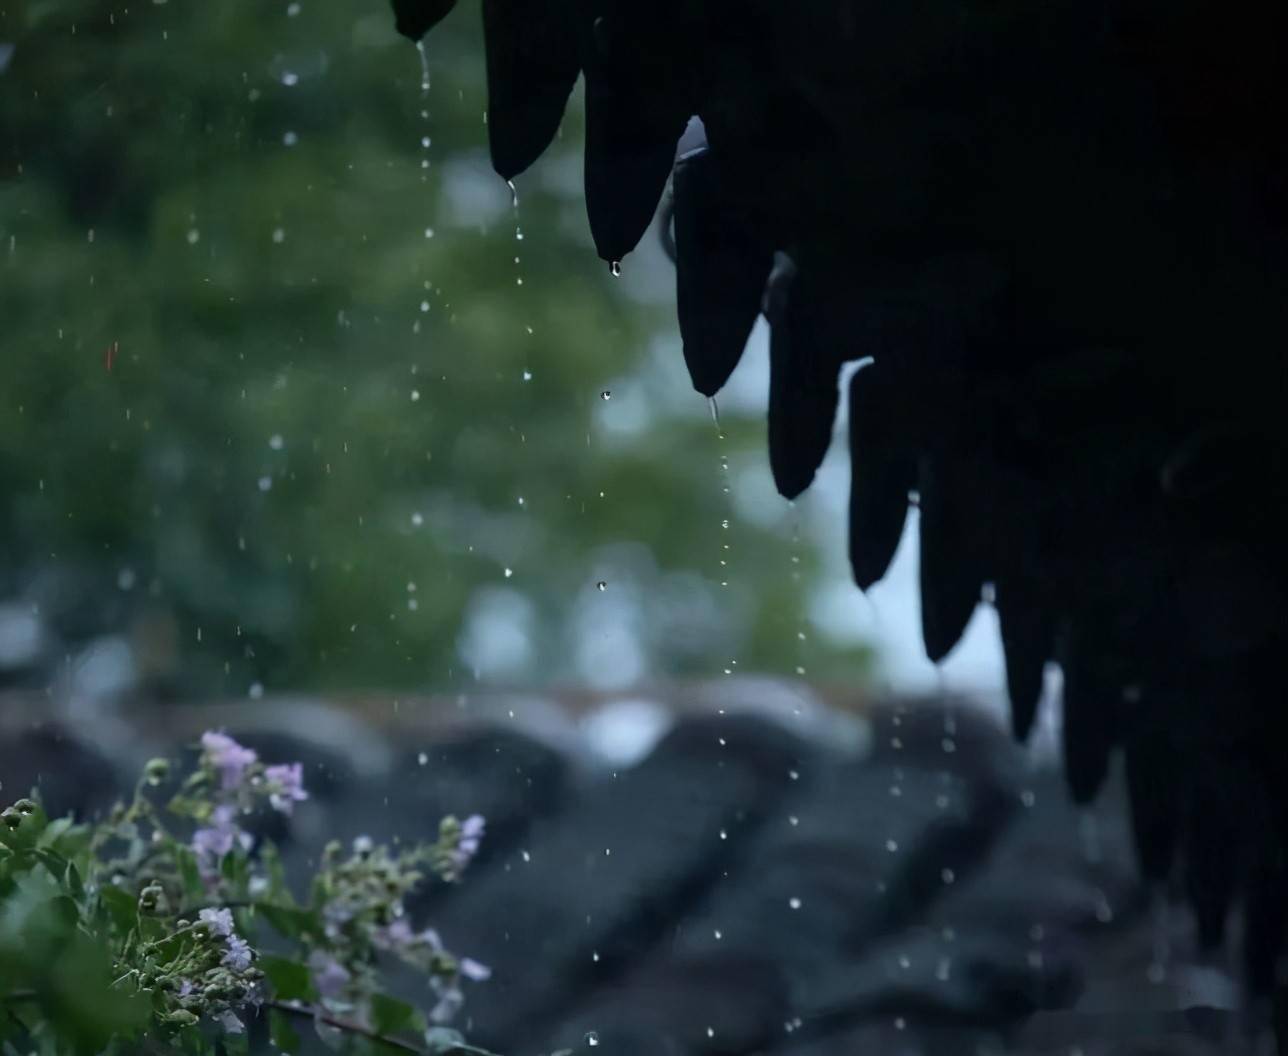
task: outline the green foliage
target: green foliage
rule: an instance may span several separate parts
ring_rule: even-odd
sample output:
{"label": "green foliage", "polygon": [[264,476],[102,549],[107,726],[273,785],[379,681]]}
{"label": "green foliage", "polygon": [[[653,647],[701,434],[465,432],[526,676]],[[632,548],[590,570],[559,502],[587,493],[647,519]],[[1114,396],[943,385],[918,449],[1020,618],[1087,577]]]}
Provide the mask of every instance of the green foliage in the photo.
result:
{"label": "green foliage", "polygon": [[[704,637],[646,620],[646,652],[655,672],[716,673],[735,654],[744,668],[792,669],[810,551],[794,566],[782,534],[742,522],[730,533],[718,455],[749,450],[763,464],[763,423],[725,416],[729,440],[721,447],[699,398],[678,414],[687,390],[677,352],[652,427],[624,442],[602,430],[600,391],[642,389],[650,338],[660,327],[673,338],[672,309],[631,302],[632,260],[617,282],[589,248],[580,187],[580,105],[575,102],[558,143],[519,183],[520,212],[486,166],[485,91],[476,5],[462,5],[427,41],[433,85],[423,98],[415,49],[395,36],[384,0],[348,4],[172,0],[123,8],[90,0],[5,0],[0,38],[16,45],[0,91],[0,263],[7,378],[0,394],[0,562],[10,590],[39,582],[43,612],[72,631],[129,629],[146,676],[177,692],[244,694],[249,686],[335,689],[473,682],[456,654],[464,615],[482,587],[518,592],[533,611],[530,659],[510,674],[530,682],[570,675],[574,610],[610,564],[614,587],[656,593],[667,575],[689,575],[722,619],[704,619]],[[856,672],[863,658],[818,646],[810,673]],[[643,543],[657,570],[613,566],[604,548]]]}
{"label": "green foliage", "polygon": [[[461,979],[483,980],[488,970],[444,950],[432,929],[414,933],[403,917],[402,898],[426,878],[422,864],[442,882],[458,882],[482,834],[482,819],[444,819],[437,844],[393,851],[360,839],[347,857],[338,845],[328,845],[307,906],[297,905],[271,845],[254,857],[235,819],[264,807],[289,812],[306,794],[293,767],[265,767],[252,753],[221,734],[206,734],[198,766],[161,805],[171,768],[161,759],[150,763],[131,803],[118,805],[95,827],[48,819],[37,801],[22,799],[0,813],[0,1039],[17,1051],[52,1056],[96,1056],[126,1050],[236,1056],[246,1053],[245,1017],[265,1008],[272,1041],[289,1054],[301,1045],[292,1019],[312,1020],[327,1042],[366,1053],[389,1049],[441,1051],[442,1031],[428,1026],[448,1019],[462,1004]],[[438,1004],[428,1013],[385,992],[383,969],[395,960],[424,973]],[[460,1040],[459,1051],[477,1052]]]}

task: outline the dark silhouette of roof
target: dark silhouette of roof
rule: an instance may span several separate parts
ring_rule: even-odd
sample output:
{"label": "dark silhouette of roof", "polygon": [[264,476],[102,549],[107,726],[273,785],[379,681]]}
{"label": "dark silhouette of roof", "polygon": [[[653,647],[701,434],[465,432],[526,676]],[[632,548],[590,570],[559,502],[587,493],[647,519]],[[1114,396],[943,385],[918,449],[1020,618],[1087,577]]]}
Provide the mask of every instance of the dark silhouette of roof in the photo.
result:
{"label": "dark silhouette of roof", "polygon": [[[1271,990],[1288,912],[1288,723],[1282,659],[1288,655],[1288,429],[1282,420],[1288,385],[1288,98],[1278,60],[1288,36],[1288,6],[1199,0],[964,4],[660,0],[642,5],[586,0],[484,0],[491,154],[500,175],[513,178],[549,144],[578,74],[586,80],[586,204],[598,254],[619,262],[646,232],[668,179],[672,179],[678,315],[694,387],[711,396],[727,381],[759,312],[770,322],[769,458],[779,490],[790,498],[808,487],[832,437],[841,365],[872,356],[850,381],[850,556],[862,589],[885,573],[914,494],[919,510],[924,644],[938,661],[958,640],[987,582],[995,585],[1016,736],[1028,735],[1048,660],[1063,666],[1066,779],[1076,802],[1093,800],[1117,751],[1124,754],[1139,861],[1151,880],[1183,883],[1207,945],[1220,943],[1230,905],[1241,898],[1249,918],[1244,952],[1252,991]],[[394,0],[400,31],[417,39],[455,4]],[[676,143],[695,114],[706,138],[676,159]]]}

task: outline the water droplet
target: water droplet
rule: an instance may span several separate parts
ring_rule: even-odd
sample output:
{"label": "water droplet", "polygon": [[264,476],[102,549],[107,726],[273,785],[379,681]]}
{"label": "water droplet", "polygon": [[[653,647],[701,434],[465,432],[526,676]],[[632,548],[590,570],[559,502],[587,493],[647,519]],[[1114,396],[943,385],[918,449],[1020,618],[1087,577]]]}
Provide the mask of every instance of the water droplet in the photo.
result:
{"label": "water droplet", "polygon": [[428,760],[428,756],[426,752],[423,751],[418,754],[417,759],[418,765],[423,766],[427,765]]}
{"label": "water droplet", "polygon": [[1034,806],[1036,799],[1034,792],[1028,789],[1026,789],[1021,792],[1020,797],[1022,803],[1026,808],[1030,808]]}
{"label": "water droplet", "polygon": [[596,1031],[591,1031],[586,1033],[585,1037],[585,1041],[588,1046],[594,1047],[599,1045],[599,1037]]}
{"label": "water droplet", "polygon": [[291,87],[296,85],[299,80],[298,74],[290,71],[285,71],[281,77],[281,83],[285,86]]}
{"label": "water droplet", "polygon": [[276,244],[282,244],[285,239],[285,230],[279,227],[274,230],[272,234],[272,241]]}
{"label": "water droplet", "polygon": [[896,853],[898,850],[898,843],[893,839],[886,839],[885,844],[886,850],[891,853]]}
{"label": "water droplet", "polygon": [[423,40],[416,42],[415,46],[417,51],[420,63],[422,75],[421,90],[426,93],[430,90],[430,73],[427,54],[425,49]]}
{"label": "water droplet", "polygon": [[950,868],[944,868],[941,872],[941,879],[945,885],[951,885],[955,880],[955,872]]}
{"label": "water droplet", "polygon": [[504,570],[504,575],[506,579],[511,578],[513,574],[513,570],[507,566]]}
{"label": "water droplet", "polygon": [[723,934],[720,929],[713,929],[713,936],[717,941],[722,940]]}
{"label": "water droplet", "polygon": [[719,838],[722,840],[727,840],[727,831],[722,828],[719,832]]}
{"label": "water droplet", "polygon": [[902,1017],[896,1017],[894,1024],[895,1029],[902,1032],[906,1027],[906,1020]]}
{"label": "water droplet", "polygon": [[706,1034],[708,1038],[714,1038],[715,1034],[714,1028],[709,1025],[706,1029]]}
{"label": "water droplet", "polygon": [[417,402],[420,398],[420,394],[419,390],[412,390],[410,396],[411,402]]}
{"label": "water droplet", "polygon": [[601,400],[606,401],[610,400],[612,396],[611,390],[603,390],[600,394]]}
{"label": "water droplet", "polygon": [[526,863],[528,863],[531,861],[531,857],[530,852],[526,850],[522,850],[521,853],[522,860]]}
{"label": "water droplet", "polygon": [[789,907],[793,910],[797,910],[801,908],[802,903],[800,898],[794,896],[789,899]]}
{"label": "water droplet", "polygon": [[292,131],[286,131],[283,136],[283,144],[288,147],[292,147],[298,143],[298,136],[296,132]]}
{"label": "water droplet", "polygon": [[597,582],[596,586],[599,591],[605,591],[607,585],[606,581],[601,580]]}
{"label": "water droplet", "polygon": [[264,694],[264,686],[259,682],[253,682],[248,689],[248,694],[251,699],[261,699]]}
{"label": "water droplet", "polygon": [[622,268],[620,261],[615,260],[610,262],[609,266],[611,275],[614,277],[620,277]]}
{"label": "water droplet", "polygon": [[266,492],[272,489],[272,478],[266,475],[260,477],[258,481],[258,487],[261,492]]}
{"label": "water droplet", "polygon": [[423,515],[417,512],[411,515],[411,521],[413,526],[420,527],[423,523]]}
{"label": "water droplet", "polygon": [[186,236],[188,244],[196,244],[200,239],[200,232],[194,228],[188,231]]}
{"label": "water droplet", "polygon": [[519,200],[516,186],[512,180],[507,180],[506,183],[511,193],[512,199],[512,207],[516,209],[518,208]]}
{"label": "water droplet", "polygon": [[708,405],[711,416],[719,434],[721,427],[718,404],[715,396],[708,397]]}
{"label": "water droplet", "polygon": [[427,239],[431,239],[435,237],[435,230],[431,227],[427,227],[424,231],[424,237]]}
{"label": "water droplet", "polygon": [[421,139],[421,146],[426,149],[430,147],[432,142],[430,137],[428,135],[424,135]]}

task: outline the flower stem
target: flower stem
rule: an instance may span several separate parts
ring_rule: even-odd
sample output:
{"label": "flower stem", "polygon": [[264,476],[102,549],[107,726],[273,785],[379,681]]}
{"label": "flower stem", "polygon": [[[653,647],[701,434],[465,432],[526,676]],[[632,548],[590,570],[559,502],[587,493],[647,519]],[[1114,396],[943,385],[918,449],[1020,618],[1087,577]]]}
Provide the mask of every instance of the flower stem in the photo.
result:
{"label": "flower stem", "polygon": [[318,1006],[293,1003],[279,1000],[267,1000],[262,1002],[263,1006],[303,1018],[310,1018],[342,1031],[364,1037],[372,1041],[406,1052],[422,1056],[428,1051],[412,1043],[373,1030],[353,1021],[333,1016],[325,1012]]}

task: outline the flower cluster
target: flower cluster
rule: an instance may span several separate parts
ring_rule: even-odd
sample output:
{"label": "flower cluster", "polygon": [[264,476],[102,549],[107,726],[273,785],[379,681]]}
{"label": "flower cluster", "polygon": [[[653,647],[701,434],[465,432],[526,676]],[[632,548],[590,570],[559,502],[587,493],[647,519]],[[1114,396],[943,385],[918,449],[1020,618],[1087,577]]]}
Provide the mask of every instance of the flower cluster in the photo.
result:
{"label": "flower cluster", "polygon": [[[184,794],[176,797],[170,807],[180,813],[187,813],[202,823],[193,834],[191,844],[204,877],[212,884],[218,874],[223,858],[236,848],[249,852],[253,838],[237,824],[236,817],[252,811],[266,799],[272,809],[287,815],[292,814],[296,803],[307,799],[300,762],[263,766],[255,751],[240,744],[226,733],[209,731],[202,735],[200,767],[185,785]],[[194,799],[202,791],[205,795]]]}
{"label": "flower cluster", "polygon": [[231,1033],[240,1033],[245,1029],[237,1010],[257,1003],[263,974],[253,963],[254,955],[247,940],[236,933],[232,912],[226,908],[207,908],[200,911],[195,922],[178,919],[172,932],[144,947],[145,967],[139,971],[139,982],[159,995],[162,1022],[179,1026],[194,1026],[205,1016]]}
{"label": "flower cluster", "polygon": [[478,847],[485,823],[476,815],[462,825],[453,818],[445,818],[437,845],[404,850],[396,854],[364,837],[356,839],[347,857],[338,841],[327,845],[317,886],[323,898],[326,945],[314,951],[309,963],[314,988],[329,1006],[365,1016],[374,979],[373,972],[377,954],[388,955],[426,974],[436,1000],[429,1017],[438,1024],[450,1020],[463,1004],[462,980],[483,981],[490,977],[491,971],[473,958],[452,956],[434,928],[414,929],[405,914],[403,898],[424,879],[420,867],[426,864],[445,879],[454,880]]}
{"label": "flower cluster", "polygon": [[[66,991],[64,979],[54,986],[40,973],[58,957],[28,948],[30,935],[46,935],[54,952],[82,944],[75,958],[85,972],[76,1007],[114,1010],[116,1037],[125,1042],[154,1034],[166,1050],[207,1054],[210,1024],[232,1034],[245,1031],[244,1016],[266,1013],[275,1043],[293,1053],[300,1039],[281,1019],[309,1017],[325,1042],[344,1030],[410,1047],[384,1032],[421,1034],[428,1051],[476,1052],[446,1025],[464,1002],[463,984],[487,980],[491,970],[471,958],[453,955],[433,928],[411,926],[404,899],[426,878],[456,883],[479,851],[486,824],[481,816],[443,818],[435,843],[392,849],[360,836],[348,850],[334,841],[325,850],[306,903],[297,902],[275,848],[267,839],[258,846],[239,821],[245,816],[266,809],[289,815],[308,798],[300,762],[268,765],[226,733],[211,731],[202,736],[196,769],[184,778],[163,758],[147,762],[130,803],[119,803],[96,826],[77,825],[70,819],[48,820],[36,795],[0,811],[0,957],[0,965],[22,968],[7,987],[25,997],[17,1028],[37,1031],[24,1039],[50,1056],[86,1056],[77,1046],[85,1031],[65,1005],[42,1006],[43,995]],[[425,975],[430,993],[425,1012],[387,994],[382,971],[393,961]],[[18,925],[22,913],[37,914],[31,927]],[[23,936],[22,950],[5,945],[12,936]],[[48,1042],[64,1030],[65,1048]],[[173,796],[155,791],[172,783]]]}

